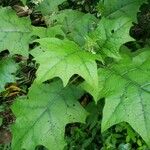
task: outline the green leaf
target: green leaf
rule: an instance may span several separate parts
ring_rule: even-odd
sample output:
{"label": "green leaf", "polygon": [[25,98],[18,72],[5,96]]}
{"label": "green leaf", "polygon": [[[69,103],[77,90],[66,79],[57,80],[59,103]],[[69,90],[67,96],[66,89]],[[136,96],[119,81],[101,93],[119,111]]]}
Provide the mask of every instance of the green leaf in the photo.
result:
{"label": "green leaf", "polygon": [[50,84],[41,84],[41,85],[34,83],[30,89],[27,97],[17,99],[13,105],[12,109],[14,113],[17,118],[16,122],[13,126],[13,132],[12,149],[17,150],[25,149],[29,150],[33,150],[38,145],[43,145],[47,148],[51,150],[61,150],[65,146],[65,142],[64,137],[65,127],[68,123],[79,122],[84,123],[87,113],[81,106],[77,100],[80,98],[83,93],[80,89],[72,86],[64,88],[60,82],[54,82]]}
{"label": "green leaf", "polygon": [[112,1],[108,0],[105,0],[103,3],[104,11],[103,16],[110,18],[117,18],[121,16],[126,16],[130,18],[131,18],[132,21],[136,22],[137,18],[137,12],[138,12],[141,5],[145,2],[147,2],[147,0],[110,0]]}
{"label": "green leaf", "polygon": [[21,1],[25,6],[27,1],[27,0],[21,0]]}
{"label": "green leaf", "polygon": [[53,25],[61,25],[63,30],[66,34],[66,35],[69,39],[74,41],[81,45],[82,46],[84,45],[86,36],[88,35],[88,33],[94,29],[94,25],[96,24],[97,20],[94,16],[90,14],[86,14],[75,10],[71,10],[67,9],[68,10],[59,11],[59,13],[55,14],[50,15],[52,16],[45,16],[46,24],[50,26]]}
{"label": "green leaf", "polygon": [[37,8],[37,9],[41,11],[43,15],[48,15],[52,13],[54,11],[58,11],[58,5],[59,5],[66,1],[67,0],[42,0],[39,4]]}
{"label": "green leaf", "polygon": [[92,44],[92,46],[97,48],[99,50],[96,50],[97,52],[102,54],[102,56],[107,56],[112,57],[117,59],[120,58],[119,50],[122,44],[127,43],[125,42],[133,41],[133,38],[130,37],[129,32],[130,28],[132,25],[132,23],[130,19],[125,17],[121,17],[116,19],[110,20],[111,19],[102,18],[100,22],[99,21],[98,26],[90,35],[90,39],[96,44]]}
{"label": "green leaf", "polygon": [[55,25],[57,26],[45,28],[43,27],[33,27],[33,33],[32,34],[40,37],[41,38],[50,37],[54,37],[58,36],[65,37],[65,35],[63,31],[62,30],[60,25]]}
{"label": "green leaf", "polygon": [[9,50],[11,54],[20,54],[26,56],[28,56],[28,45],[30,41],[30,34],[32,29],[30,24],[29,18],[19,18],[11,8],[1,8],[0,11],[0,31],[0,51],[7,49]]}
{"label": "green leaf", "polygon": [[17,64],[10,58],[5,58],[1,60],[0,61],[0,91],[1,93],[4,89],[5,84],[11,82],[15,82],[15,75],[12,75],[16,72],[17,68]]}
{"label": "green leaf", "polygon": [[[89,84],[96,89],[97,89],[98,85],[97,66],[96,61],[95,63],[96,56],[92,54],[81,49],[78,45],[73,42],[66,39],[64,40],[60,40],[56,38],[42,38],[44,39],[35,40],[40,43],[39,47],[34,49],[32,53],[33,56],[34,54],[35,59],[40,65],[38,69],[36,74],[37,76],[36,81],[41,83],[49,79],[51,79],[55,77],[60,77],[63,81],[64,86],[68,84],[69,79],[75,74],[77,74],[84,78],[87,82]],[[39,50],[40,48],[41,52],[39,53],[38,49]]]}
{"label": "green leaf", "polygon": [[0,127],[2,124],[2,118],[0,118]]}
{"label": "green leaf", "polygon": [[124,59],[117,63],[109,67],[99,69],[99,78],[104,88],[102,89],[100,93],[101,97],[105,97],[105,104],[103,113],[102,128],[102,132],[115,124],[116,124],[124,121],[129,123],[136,132],[138,132],[147,143],[150,147],[150,117],[149,113],[150,107],[150,53],[149,49],[145,49],[145,52],[142,53],[136,56],[132,59],[126,57],[126,59],[124,56]]}
{"label": "green leaf", "polygon": [[[4,111],[3,105],[0,105],[0,114],[3,110]],[[3,120],[0,115],[0,127],[2,125],[3,121]]]}
{"label": "green leaf", "polygon": [[87,82],[83,82],[83,83],[78,86],[83,89],[89,93],[93,96],[95,102],[97,103],[98,101],[101,97],[100,93],[98,93],[102,90],[103,86],[102,82],[100,80],[99,78],[98,86],[99,85],[96,91],[94,86],[93,88],[93,86],[88,84]]}
{"label": "green leaf", "polygon": [[19,18],[11,8],[1,8],[0,11],[0,21],[1,19],[0,26],[1,30],[0,31],[0,52],[6,49],[8,49],[12,55],[15,54],[19,54],[24,56],[28,56],[29,43],[31,42],[31,37],[34,35],[41,37],[41,38],[46,37],[53,37],[58,34],[60,35],[64,35],[63,31],[62,31],[60,26],[53,27],[51,28],[35,27],[31,25],[31,20],[30,22],[29,18]]}

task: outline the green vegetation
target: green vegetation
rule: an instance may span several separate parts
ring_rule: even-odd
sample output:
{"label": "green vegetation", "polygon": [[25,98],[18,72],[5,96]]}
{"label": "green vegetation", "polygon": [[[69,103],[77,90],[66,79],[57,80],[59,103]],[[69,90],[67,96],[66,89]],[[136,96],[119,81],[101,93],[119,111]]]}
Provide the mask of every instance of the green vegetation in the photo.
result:
{"label": "green vegetation", "polygon": [[146,150],[150,149],[150,117],[149,113],[150,109],[150,38],[150,3],[144,0],[85,0],[2,0],[0,2],[0,98],[0,150],[104,150]]}

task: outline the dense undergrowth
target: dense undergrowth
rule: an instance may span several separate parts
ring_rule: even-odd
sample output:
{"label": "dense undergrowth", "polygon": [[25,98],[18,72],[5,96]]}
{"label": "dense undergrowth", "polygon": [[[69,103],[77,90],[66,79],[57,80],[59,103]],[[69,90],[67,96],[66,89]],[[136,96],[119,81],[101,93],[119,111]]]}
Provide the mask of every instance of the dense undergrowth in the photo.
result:
{"label": "dense undergrowth", "polygon": [[35,0],[0,0],[0,19],[0,113],[0,150],[19,150],[23,149],[30,150],[38,149],[43,150],[104,150],[148,150],[150,145],[150,119],[149,115],[150,101],[150,43],[150,3],[145,0],[109,1],[111,0],[45,0],[41,1]]}

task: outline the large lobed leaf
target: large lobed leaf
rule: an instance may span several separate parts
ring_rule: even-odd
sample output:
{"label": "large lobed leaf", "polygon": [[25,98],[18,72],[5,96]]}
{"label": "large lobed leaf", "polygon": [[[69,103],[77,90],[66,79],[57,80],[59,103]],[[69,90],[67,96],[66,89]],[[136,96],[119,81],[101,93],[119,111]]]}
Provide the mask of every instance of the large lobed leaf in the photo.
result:
{"label": "large lobed leaf", "polygon": [[147,0],[104,0],[103,4],[104,6],[104,11],[103,15],[106,17],[111,18],[117,18],[121,16],[125,16],[131,18],[132,21],[136,22],[137,18],[137,12],[138,12],[141,5],[145,2],[147,2]]}
{"label": "large lobed leaf", "polygon": [[63,32],[59,26],[53,27],[54,28],[35,27],[31,25],[31,22],[29,18],[28,17],[24,18],[19,18],[11,8],[1,8],[0,11],[0,21],[1,19],[0,26],[0,52],[6,49],[8,49],[11,55],[12,54],[19,54],[24,56],[28,56],[29,44],[30,43],[32,39],[30,38],[34,35],[41,37],[39,38],[48,37],[55,37],[56,34],[64,35]]}
{"label": "large lobed leaf", "polygon": [[142,137],[147,143],[150,147],[150,53],[148,48],[148,51],[146,51],[134,57],[132,60],[128,58],[125,58],[121,61],[109,67],[99,69],[99,79],[104,88],[102,89],[100,93],[101,97],[105,97],[106,102],[105,103],[103,114],[102,127],[102,131],[106,130],[107,129],[113,125],[124,121],[129,123]]}
{"label": "large lobed leaf", "polygon": [[43,145],[50,150],[62,150],[65,145],[64,134],[66,124],[76,122],[84,122],[87,114],[85,110],[81,106],[77,100],[80,98],[83,93],[82,91],[76,88],[71,86],[64,89],[60,82],[54,82],[50,84],[41,84],[41,85],[34,83],[30,89],[28,96],[24,98],[20,98],[16,100],[16,101],[13,105],[12,109],[14,113],[17,118],[16,122],[13,126],[13,135],[12,146],[13,150],[19,150],[23,149],[32,150],[38,145]]}
{"label": "large lobed leaf", "polygon": [[[96,51],[98,52],[96,53],[100,53],[103,55],[101,56],[107,57],[105,56],[116,58],[120,58],[119,50],[122,44],[127,43],[125,42],[133,41],[133,38],[130,37],[129,32],[130,29],[132,25],[132,21],[128,18],[124,17],[119,17],[121,18],[114,19],[110,19],[102,18],[98,24],[96,29],[91,33],[90,32],[89,37],[92,39],[89,41],[93,41],[90,43],[96,43],[91,46],[96,47],[97,47]],[[88,40],[87,42],[89,42]]]}
{"label": "large lobed leaf", "polygon": [[7,49],[9,50],[11,54],[20,54],[26,56],[28,55],[28,45],[30,41],[30,35],[32,30],[30,20],[29,22],[29,18],[19,18],[11,8],[1,8],[0,11],[0,47],[0,51]]}
{"label": "large lobed leaf", "polygon": [[15,73],[17,69],[17,64],[10,58],[5,58],[1,60],[0,61],[0,91],[1,93],[4,89],[4,87],[6,83],[15,82]]}
{"label": "large lobed leaf", "polygon": [[[60,40],[56,38],[43,38],[36,41],[40,43],[39,47],[34,49],[32,53],[32,54],[35,58],[35,59],[40,65],[37,71],[37,76],[36,81],[41,82],[43,82],[49,79],[51,79],[55,77],[59,77],[63,80],[64,86],[68,83],[69,79],[75,74],[77,74],[84,78],[87,82],[89,84],[96,89],[97,89],[98,85],[97,66],[96,61],[95,63],[96,56],[92,54],[81,49],[78,45],[73,42],[66,39],[64,40]],[[41,49],[40,51],[38,50]]]}

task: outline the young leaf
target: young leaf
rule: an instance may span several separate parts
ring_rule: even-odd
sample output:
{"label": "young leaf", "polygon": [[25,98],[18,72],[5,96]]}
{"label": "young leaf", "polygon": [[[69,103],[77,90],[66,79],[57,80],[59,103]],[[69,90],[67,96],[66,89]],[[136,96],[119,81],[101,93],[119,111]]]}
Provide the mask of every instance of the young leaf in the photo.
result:
{"label": "young leaf", "polygon": [[107,129],[111,126],[113,125],[124,121],[129,123],[133,128],[134,130],[138,132],[147,143],[150,147],[150,117],[149,113],[150,107],[150,53],[148,48],[148,51],[146,51],[134,57],[132,60],[128,58],[125,58],[121,61],[116,64],[112,65],[112,66],[101,69],[99,69],[99,76],[100,80],[104,86],[100,93],[102,97],[105,97],[105,105],[103,113],[102,127],[102,131],[106,130]]}
{"label": "young leaf", "polygon": [[147,0],[110,0],[112,1],[108,0],[106,0],[103,2],[104,6],[104,14],[102,14],[106,17],[111,18],[117,18],[121,16],[126,16],[130,18],[131,18],[132,21],[136,22],[137,18],[136,20],[137,16],[137,12],[138,12],[141,5],[145,2],[147,2]]}
{"label": "young leaf", "polygon": [[28,56],[28,45],[30,41],[30,35],[32,28],[31,29],[31,24],[28,18],[19,18],[11,8],[1,8],[0,11],[0,31],[0,51],[7,49],[9,50],[11,54],[20,54],[26,56]]}
{"label": "young leaf", "polygon": [[76,122],[82,122],[84,123],[87,113],[81,106],[77,100],[80,98],[83,93],[80,89],[72,86],[64,88],[60,82],[54,82],[49,85],[45,84],[38,85],[35,83],[33,84],[29,91],[28,97],[24,98],[20,98],[16,100],[16,101],[13,105],[12,109],[17,119],[15,123],[12,128],[13,134],[12,149],[20,150],[22,149],[33,150],[38,145],[43,145],[47,148],[51,150],[61,150],[65,146],[64,133],[66,124]]}
{"label": "young leaf", "polygon": [[4,89],[5,84],[11,82],[15,82],[15,75],[12,75],[16,72],[17,68],[17,64],[10,58],[5,58],[1,60],[0,63],[0,91],[1,93]]}
{"label": "young leaf", "polygon": [[41,11],[43,15],[48,15],[52,13],[54,11],[58,11],[58,5],[59,5],[66,1],[67,0],[42,0],[39,4],[37,8],[37,9]]}
{"label": "young leaf", "polygon": [[125,17],[121,17],[116,19],[110,20],[111,19],[102,18],[98,25],[98,26],[90,35],[91,40],[92,38],[93,43],[94,43],[99,46],[99,50],[98,52],[105,56],[107,56],[115,58],[120,58],[119,50],[122,44],[127,43],[125,42],[133,41],[133,38],[130,37],[129,32],[130,28],[132,25],[132,23],[130,19]]}
{"label": "young leaf", "polygon": [[[34,49],[32,53],[35,57],[35,59],[40,65],[37,71],[37,76],[36,81],[41,83],[49,79],[51,79],[55,77],[60,77],[63,81],[64,86],[68,83],[69,79],[75,74],[77,74],[84,78],[87,82],[89,84],[96,89],[97,89],[98,85],[97,66],[96,61],[95,63],[96,56],[92,54],[81,49],[78,45],[73,42],[66,39],[64,40],[60,40],[56,38],[42,38],[44,39],[35,40],[40,43],[39,47]],[[36,52],[39,48],[43,51],[38,54]]]}

